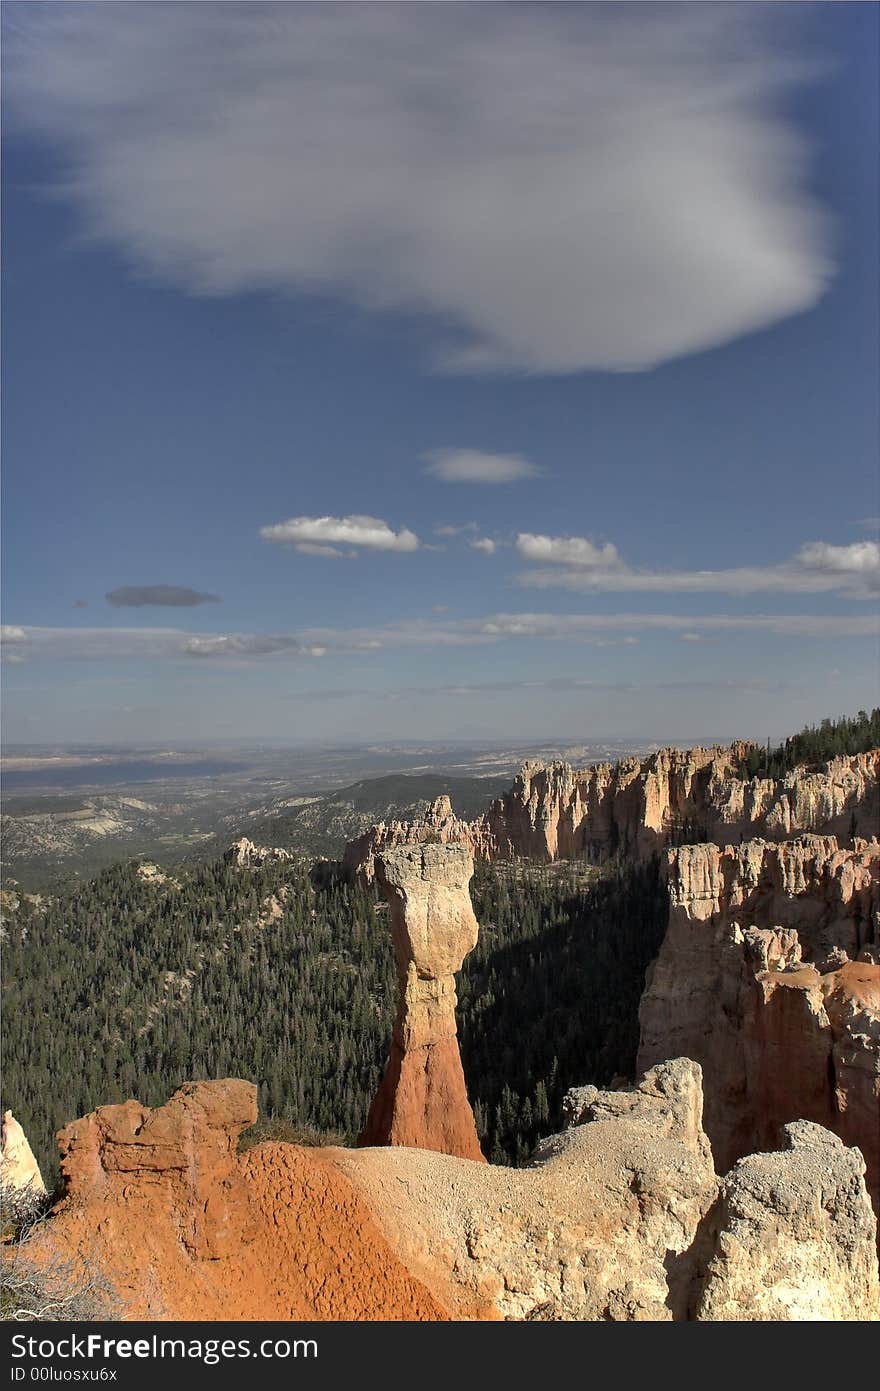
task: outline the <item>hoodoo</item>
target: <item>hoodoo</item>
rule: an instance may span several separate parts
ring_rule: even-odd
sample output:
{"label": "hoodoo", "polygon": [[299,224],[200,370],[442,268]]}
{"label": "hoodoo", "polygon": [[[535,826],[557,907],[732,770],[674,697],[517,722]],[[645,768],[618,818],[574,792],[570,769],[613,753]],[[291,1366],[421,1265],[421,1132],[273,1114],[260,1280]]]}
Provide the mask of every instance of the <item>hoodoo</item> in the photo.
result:
{"label": "hoodoo", "polygon": [[47,1191],[38,1165],[23,1129],[10,1110],[3,1112],[0,1145],[0,1181],[14,1203],[18,1203],[22,1200],[36,1200],[45,1197]]}
{"label": "hoodoo", "polygon": [[472,855],[462,846],[420,843],[386,851],[375,859],[377,881],[388,904],[400,980],[400,998],[388,1063],[359,1142],[363,1146],[397,1145],[432,1150],[474,1160],[483,1159],[465,1084],[457,1039],[455,974],[477,942],[478,930],[468,887],[474,871]]}

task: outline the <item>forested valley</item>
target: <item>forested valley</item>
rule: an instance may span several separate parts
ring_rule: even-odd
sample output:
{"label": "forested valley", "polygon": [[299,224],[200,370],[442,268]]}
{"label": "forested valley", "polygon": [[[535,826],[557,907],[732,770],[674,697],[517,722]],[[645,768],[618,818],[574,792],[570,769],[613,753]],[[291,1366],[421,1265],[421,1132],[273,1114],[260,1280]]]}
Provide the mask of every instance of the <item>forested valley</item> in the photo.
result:
{"label": "forested valley", "polygon": [[[4,1059],[3,1103],[22,1121],[49,1184],[57,1179],[56,1129],[97,1106],[133,1097],[155,1107],[185,1080],[239,1076],[259,1083],[260,1120],[254,1134],[352,1144],[363,1122],[387,1056],[396,998],[396,975],[385,907],[363,890],[338,885],[316,893],[303,864],[271,864],[259,869],[236,868],[221,859],[160,883],[131,861],[39,903],[24,897],[5,922],[3,997]],[[471,887],[481,936],[459,979],[459,1022],[463,1062],[484,1151],[494,1162],[523,1163],[540,1137],[559,1127],[561,1098],[568,1087],[633,1074],[637,1041],[637,1007],[645,970],[662,940],[667,912],[656,863],[585,870],[583,866],[479,866]]]}

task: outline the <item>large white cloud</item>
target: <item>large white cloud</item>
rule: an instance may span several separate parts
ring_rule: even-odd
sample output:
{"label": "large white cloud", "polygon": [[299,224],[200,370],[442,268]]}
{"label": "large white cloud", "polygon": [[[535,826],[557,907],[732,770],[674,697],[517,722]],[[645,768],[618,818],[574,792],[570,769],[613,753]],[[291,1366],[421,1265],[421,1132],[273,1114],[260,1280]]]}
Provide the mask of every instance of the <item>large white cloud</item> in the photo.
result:
{"label": "large white cloud", "polygon": [[318,517],[299,516],[280,523],[261,527],[260,534],[266,541],[292,545],[302,553],[337,556],[344,554],[337,548],[342,545],[359,549],[406,552],[417,550],[420,544],[418,537],[405,527],[395,532],[385,520],[363,515],[352,515],[340,518],[328,516]]}
{"label": "large white cloud", "polygon": [[816,76],[798,56],[798,9],[739,5],[259,5],[114,3],[20,8],[7,36],[7,118],[65,148],[67,163],[59,184],[91,234],[117,244],[136,270],[198,294],[277,290],[337,295],[360,308],[417,311],[434,316],[440,357],[454,370],[510,369],[537,372],[641,368],[724,342],[815,305],[832,274],[827,218],[809,190],[808,149],[781,110],[785,87]]}

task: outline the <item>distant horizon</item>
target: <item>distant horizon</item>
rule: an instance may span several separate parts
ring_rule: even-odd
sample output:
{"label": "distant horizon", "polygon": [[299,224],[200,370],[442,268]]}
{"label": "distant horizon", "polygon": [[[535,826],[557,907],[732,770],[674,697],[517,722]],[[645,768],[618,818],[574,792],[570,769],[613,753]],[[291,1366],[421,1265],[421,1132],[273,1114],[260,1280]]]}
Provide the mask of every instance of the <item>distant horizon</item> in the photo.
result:
{"label": "distant horizon", "polygon": [[[461,750],[497,750],[559,746],[592,748],[601,745],[643,747],[695,747],[728,746],[736,742],[779,743],[806,727],[802,725],[756,736],[740,733],[680,737],[598,734],[556,733],[549,735],[521,734],[493,740],[477,738],[409,739],[366,739],[362,741],[309,738],[294,741],[281,735],[258,738],[224,739],[184,738],[172,741],[154,740],[102,743],[95,741],[58,740],[4,741],[0,744],[0,759],[11,756],[25,756],[29,750],[129,755],[136,752],[182,754],[197,750],[256,752],[262,749],[355,752],[373,751],[402,752]],[[817,725],[825,718],[836,719],[857,714],[856,709],[825,714],[806,724]],[[867,704],[858,708],[870,711],[873,705]]]}

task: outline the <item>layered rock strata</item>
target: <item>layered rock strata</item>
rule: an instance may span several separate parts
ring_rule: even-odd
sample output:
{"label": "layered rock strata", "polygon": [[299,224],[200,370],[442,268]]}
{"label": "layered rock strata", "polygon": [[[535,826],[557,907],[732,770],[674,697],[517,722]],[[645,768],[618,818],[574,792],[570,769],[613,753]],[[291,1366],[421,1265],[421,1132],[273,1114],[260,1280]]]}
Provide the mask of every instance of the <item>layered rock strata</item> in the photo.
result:
{"label": "layered rock strata", "polygon": [[433,1150],[477,1160],[483,1159],[467,1093],[457,1040],[455,974],[478,940],[478,926],[468,894],[474,860],[462,846],[426,844],[389,850],[375,860],[376,878],[390,909],[390,922],[401,988],[389,1059],[359,1143],[363,1145],[400,1145]]}
{"label": "layered rock strata", "polygon": [[668,852],[669,924],[658,958],[649,970],[640,1008],[640,1069],[674,1053],[685,1053],[703,1066],[706,1094],[706,1126],[720,1172],[753,1149],[776,1148],[786,1122],[811,1120],[835,1132],[848,1145],[859,1145],[867,1163],[868,1187],[876,1204],[880,1204],[880,938],[880,843],[857,841],[855,849],[841,849],[832,837],[807,836],[779,845],[756,840],[737,847],[687,846]]}
{"label": "layered rock strata", "polygon": [[599,861],[618,851],[641,859],[685,841],[711,841],[728,846],[756,837],[778,842],[803,832],[823,832],[844,840],[875,835],[880,821],[880,750],[832,759],[817,770],[800,767],[780,778],[743,778],[738,771],[749,745],[734,745],[726,749],[662,750],[645,760],[629,759],[578,770],[564,763],[526,763],[509,791],[494,801],[488,811],[471,822],[457,819],[447,797],[436,798],[419,821],[381,823],[347,846],[340,869],[346,877],[371,882],[375,855],[395,845],[417,841],[465,844],[477,858],[551,860],[581,858]]}
{"label": "layered rock strata", "polygon": [[253,1088],[241,1082],[193,1084],[152,1113],[135,1104],[104,1108],[60,1134],[70,1195],[40,1231],[33,1253],[84,1263],[110,1280],[128,1319],[429,1319],[646,1320],[746,1318],[855,1320],[878,1318],[875,1221],[864,1189],[862,1157],[816,1125],[790,1126],[785,1152],[746,1158],[719,1183],[701,1121],[700,1067],[683,1058],[652,1069],[635,1089],[617,1093],[582,1088],[569,1099],[570,1128],[542,1143],[530,1167],[513,1171],[421,1149],[308,1150],[272,1142],[235,1154],[242,1117],[253,1114]]}

